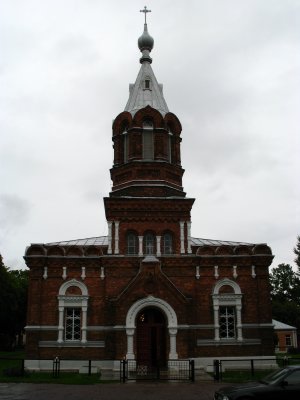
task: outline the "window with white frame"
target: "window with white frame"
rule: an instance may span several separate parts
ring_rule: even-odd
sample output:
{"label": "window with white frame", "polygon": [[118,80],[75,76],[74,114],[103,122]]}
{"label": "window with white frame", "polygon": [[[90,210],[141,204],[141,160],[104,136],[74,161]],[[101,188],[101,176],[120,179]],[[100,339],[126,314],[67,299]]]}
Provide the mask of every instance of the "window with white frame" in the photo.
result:
{"label": "window with white frame", "polygon": [[71,280],[64,282],[59,289],[58,300],[59,315],[58,328],[58,343],[62,343],[66,341],[71,342],[76,342],[87,343],[87,317],[88,299],[89,297],[87,288],[83,282],[78,281],[75,279],[71,279]]}
{"label": "window with white frame", "polygon": [[291,335],[286,335],[285,338],[285,343],[287,347],[288,347],[292,346],[292,342]]}
{"label": "window with white frame", "polygon": [[154,255],[156,252],[155,239],[155,235],[151,232],[147,232],[144,236],[144,254],[147,255]]}
{"label": "window with white frame", "polygon": [[81,340],[81,309],[79,308],[66,308],[65,311],[65,340],[68,341],[76,341]]}
{"label": "window with white frame", "polygon": [[138,253],[138,239],[137,234],[136,234],[133,232],[128,232],[126,238],[127,236],[127,254],[130,255],[134,255]]}
{"label": "window with white frame", "polygon": [[168,255],[173,253],[173,238],[171,233],[169,232],[168,232],[163,235],[163,254]]}
{"label": "window with white frame", "polygon": [[236,326],[235,307],[229,306],[223,306],[219,308],[219,326],[220,338],[223,339],[232,339],[236,337]]}
{"label": "window with white frame", "polygon": [[227,278],[225,278],[217,282],[213,290],[212,299],[213,299],[215,340],[219,341],[231,339],[235,339],[238,341],[243,341],[242,332],[241,312],[242,308],[242,294],[239,285],[235,282]]}

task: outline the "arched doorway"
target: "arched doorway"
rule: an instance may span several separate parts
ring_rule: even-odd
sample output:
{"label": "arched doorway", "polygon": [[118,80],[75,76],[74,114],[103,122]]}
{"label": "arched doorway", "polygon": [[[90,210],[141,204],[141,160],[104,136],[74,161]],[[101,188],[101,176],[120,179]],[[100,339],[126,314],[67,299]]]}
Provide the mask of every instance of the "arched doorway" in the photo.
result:
{"label": "arched doorway", "polygon": [[165,366],[167,361],[166,344],[167,329],[166,316],[158,308],[150,307],[141,310],[138,314],[136,320],[136,352],[138,365],[146,365],[149,367]]}

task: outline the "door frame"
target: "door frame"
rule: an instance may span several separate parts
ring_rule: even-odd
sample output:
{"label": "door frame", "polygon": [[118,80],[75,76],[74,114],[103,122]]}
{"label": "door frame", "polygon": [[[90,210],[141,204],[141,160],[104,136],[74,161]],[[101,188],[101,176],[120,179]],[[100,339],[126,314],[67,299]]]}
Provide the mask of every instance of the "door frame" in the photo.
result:
{"label": "door frame", "polygon": [[126,359],[135,359],[134,344],[134,336],[136,329],[136,318],[139,312],[143,309],[147,307],[153,308],[157,308],[165,314],[167,321],[167,341],[169,335],[169,347],[170,351],[168,356],[170,360],[178,360],[178,355],[176,349],[176,338],[178,329],[178,325],[177,318],[175,311],[170,304],[161,299],[151,296],[146,297],[146,298],[139,300],[133,304],[127,312],[126,321],[127,348]]}

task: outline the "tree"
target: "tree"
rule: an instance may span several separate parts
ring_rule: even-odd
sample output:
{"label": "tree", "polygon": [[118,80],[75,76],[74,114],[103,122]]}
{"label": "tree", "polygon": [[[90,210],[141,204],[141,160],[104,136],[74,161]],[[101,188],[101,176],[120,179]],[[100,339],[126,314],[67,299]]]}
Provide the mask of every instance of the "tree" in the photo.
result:
{"label": "tree", "polygon": [[300,272],[300,235],[298,235],[297,238],[297,243],[295,249],[294,247],[294,252],[296,255],[296,256],[295,260],[294,260],[298,268],[298,272]]}
{"label": "tree", "polygon": [[279,264],[278,267],[273,269],[270,275],[271,290],[272,300],[276,300],[285,302],[286,301],[294,302],[300,306],[300,280],[299,276],[293,269],[291,265],[287,264]]}
{"label": "tree", "polygon": [[291,265],[287,264],[280,264],[270,272],[270,276],[272,303],[272,311],[274,319],[275,319],[290,325],[295,326],[300,330],[300,278],[298,273],[294,271]]}
{"label": "tree", "polygon": [[16,335],[20,335],[24,329],[26,321],[27,293],[28,283],[28,272],[26,271],[10,270],[5,266],[1,255],[0,256],[0,348],[7,350],[12,349],[15,343]]}

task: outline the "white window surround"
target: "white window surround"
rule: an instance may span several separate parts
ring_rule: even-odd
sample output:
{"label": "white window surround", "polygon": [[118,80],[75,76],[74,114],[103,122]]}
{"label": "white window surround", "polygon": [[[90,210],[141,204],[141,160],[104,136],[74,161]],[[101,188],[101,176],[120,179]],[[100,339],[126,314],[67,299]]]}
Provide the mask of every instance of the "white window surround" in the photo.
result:
{"label": "white window surround", "polygon": [[170,342],[170,346],[169,359],[178,359],[178,355],[176,351],[176,338],[178,326],[176,313],[172,307],[168,303],[161,299],[151,296],[149,296],[136,302],[132,305],[128,311],[126,318],[127,349],[126,359],[135,359],[133,344],[134,342],[134,335],[136,327],[136,318],[139,312],[146,307],[155,307],[161,310],[165,315],[167,319],[168,323],[168,327]]}
{"label": "white window surround", "polygon": [[[243,341],[242,332],[241,314],[242,304],[242,294],[239,285],[235,282],[227,278],[224,278],[216,283],[212,293],[214,313],[215,340],[216,341],[221,341],[219,331],[220,328],[219,323],[219,308],[222,306],[230,306],[235,307],[236,311],[236,321],[237,337],[237,341]],[[233,293],[219,293],[222,286],[231,286],[233,290]]]}
{"label": "white window surround", "polygon": [[[83,344],[87,342],[86,338],[87,324],[87,319],[88,295],[88,291],[86,285],[82,282],[73,279],[68,281],[61,285],[58,296],[57,296],[59,304],[58,306],[59,310],[58,338],[58,343],[64,343],[64,313],[66,308],[81,308],[82,314],[81,337],[81,343]],[[81,295],[66,295],[67,289],[73,286],[78,287],[81,291]]]}

